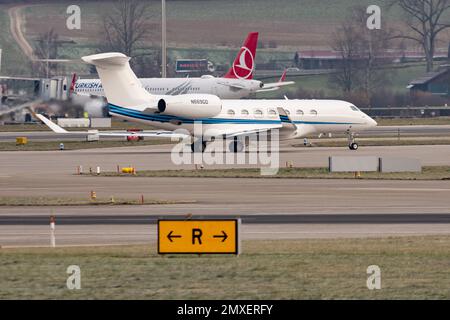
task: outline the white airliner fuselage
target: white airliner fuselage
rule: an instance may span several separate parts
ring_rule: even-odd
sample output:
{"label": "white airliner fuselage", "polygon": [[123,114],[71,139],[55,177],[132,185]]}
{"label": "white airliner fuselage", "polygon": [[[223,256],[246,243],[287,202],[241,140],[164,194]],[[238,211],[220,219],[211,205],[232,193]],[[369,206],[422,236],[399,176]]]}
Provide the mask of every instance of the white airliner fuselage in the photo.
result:
{"label": "white airliner fuselage", "polygon": [[[239,99],[250,95],[264,88],[264,84],[260,81],[256,80],[245,80],[239,79],[217,78],[206,74],[205,76],[193,78],[143,78],[139,79],[144,89],[151,94],[156,95],[175,95],[197,93],[213,94],[223,99]],[[74,92],[79,95],[94,96],[105,96],[102,84],[99,79],[81,79],[76,82],[74,88]]]}
{"label": "white airliner fuselage", "polygon": [[[143,78],[139,79],[142,86],[147,92],[153,95],[168,95],[173,96],[187,94],[208,94],[217,96],[222,99],[239,99],[253,94],[257,92],[277,91],[280,87],[293,84],[295,82],[285,80],[286,73],[284,73],[278,82],[270,83],[264,83],[257,80],[253,80],[258,36],[258,32],[250,32],[246,38],[231,67],[223,77],[215,77],[208,75],[192,78]],[[100,79],[82,79],[75,82],[72,89],[75,94],[85,96],[106,96]]]}

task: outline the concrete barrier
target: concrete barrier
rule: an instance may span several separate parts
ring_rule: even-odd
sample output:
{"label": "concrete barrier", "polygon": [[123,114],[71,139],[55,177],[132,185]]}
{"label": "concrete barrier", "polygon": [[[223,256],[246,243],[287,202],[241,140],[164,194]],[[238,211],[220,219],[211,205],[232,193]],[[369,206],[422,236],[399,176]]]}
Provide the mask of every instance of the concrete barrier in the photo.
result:
{"label": "concrete barrier", "polygon": [[91,118],[90,121],[90,127],[93,128],[110,128],[111,126],[111,118]]}
{"label": "concrete barrier", "polygon": [[422,167],[420,161],[417,159],[398,157],[387,157],[365,156],[331,156],[329,159],[329,171],[332,172],[377,172],[376,171],[388,173],[389,172],[422,172]]}
{"label": "concrete barrier", "polygon": [[379,158],[374,156],[333,156],[329,158],[329,171],[332,172],[375,172],[379,170]]}
{"label": "concrete barrier", "polygon": [[379,162],[380,172],[422,172],[422,167],[420,161],[416,159],[397,157],[382,157]]}
{"label": "concrete barrier", "polygon": [[90,120],[86,118],[58,118],[57,120],[57,124],[62,127],[89,127],[90,123]]}

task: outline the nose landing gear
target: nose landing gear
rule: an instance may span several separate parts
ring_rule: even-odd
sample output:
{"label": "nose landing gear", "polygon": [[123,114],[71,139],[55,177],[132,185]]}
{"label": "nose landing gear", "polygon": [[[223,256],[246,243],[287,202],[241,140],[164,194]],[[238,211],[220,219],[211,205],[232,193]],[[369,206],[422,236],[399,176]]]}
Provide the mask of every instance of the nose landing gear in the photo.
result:
{"label": "nose landing gear", "polygon": [[358,144],[354,142],[355,143],[352,143],[349,145],[349,149],[352,150],[357,150],[359,146]]}
{"label": "nose landing gear", "polygon": [[359,147],[358,143],[356,142],[355,141],[354,133],[348,131],[347,133],[348,139],[348,146],[350,150],[357,150]]}

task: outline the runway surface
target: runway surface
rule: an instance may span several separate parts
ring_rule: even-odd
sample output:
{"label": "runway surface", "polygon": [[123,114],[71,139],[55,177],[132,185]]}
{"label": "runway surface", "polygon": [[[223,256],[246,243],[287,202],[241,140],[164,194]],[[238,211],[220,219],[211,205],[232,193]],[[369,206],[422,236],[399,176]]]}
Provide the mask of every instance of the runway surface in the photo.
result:
{"label": "runway surface", "polygon": [[[76,172],[76,167],[80,165],[86,170],[100,166],[103,171],[116,171],[117,165],[124,166],[133,165],[139,170],[182,169],[195,169],[195,164],[187,164],[175,165],[172,160],[174,145],[156,145],[152,146],[114,148],[55,151],[6,151],[0,152],[0,176],[26,175],[31,176],[44,176],[60,174],[70,175]],[[363,147],[356,151],[352,151],[344,147],[292,147],[282,143],[279,155],[275,160],[279,161],[280,166],[284,166],[286,161],[292,161],[294,166],[305,167],[328,167],[328,156],[358,156],[403,157],[417,159],[425,166],[432,165],[450,165],[450,145],[396,146],[385,146]],[[260,165],[228,165],[215,164],[204,166],[208,168],[256,167]],[[225,163],[225,158],[221,156],[217,160]]]}
{"label": "runway surface", "polygon": [[[156,232],[154,222],[159,217],[192,215],[196,218],[203,217],[242,217],[244,239],[291,239],[333,237],[355,237],[434,234],[450,234],[450,181],[331,180],[289,179],[180,178],[104,177],[75,175],[76,167],[81,164],[85,168],[100,166],[103,171],[115,171],[117,166],[134,165],[139,170],[193,168],[193,165],[174,166],[171,161],[171,145],[47,152],[0,152],[0,197],[64,197],[88,199],[91,190],[96,191],[98,198],[108,199],[112,195],[116,198],[137,199],[142,195],[147,199],[193,201],[189,204],[109,206],[0,207],[0,245],[48,245],[49,234],[48,217],[53,213],[57,218],[58,243],[66,245],[145,243],[154,240]],[[295,166],[326,166],[329,155],[351,155],[401,156],[421,159],[423,165],[450,165],[450,146],[364,147],[354,153],[345,148],[297,148],[282,146],[279,162],[293,161]],[[219,165],[206,168],[231,166]]]}
{"label": "runway surface", "polygon": [[[314,215],[310,214],[295,214],[287,215],[283,214],[261,215],[256,214],[254,215],[206,215],[196,216],[195,219],[212,219],[214,220],[239,218],[243,224],[413,224],[417,223],[432,224],[446,224],[450,223],[450,214],[318,214]],[[66,215],[58,217],[58,225],[137,225],[156,224],[158,220],[171,219],[175,219],[186,220],[186,215],[161,215],[157,216],[145,215],[132,215],[126,214],[118,215],[96,215],[94,211],[91,215]],[[11,216],[2,215],[0,218],[0,225],[49,225],[49,217],[41,215],[17,216]]]}

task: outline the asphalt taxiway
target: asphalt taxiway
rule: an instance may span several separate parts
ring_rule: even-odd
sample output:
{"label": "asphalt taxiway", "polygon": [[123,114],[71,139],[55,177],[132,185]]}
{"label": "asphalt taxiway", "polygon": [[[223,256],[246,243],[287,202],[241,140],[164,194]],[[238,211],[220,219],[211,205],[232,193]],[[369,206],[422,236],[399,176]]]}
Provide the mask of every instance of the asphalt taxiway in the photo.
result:
{"label": "asphalt taxiway", "polygon": [[[100,166],[105,171],[115,171],[117,165],[134,165],[139,170],[166,169],[180,169],[170,161],[172,145],[98,149],[72,151],[24,152],[0,152],[0,196],[5,197],[55,197],[88,198],[91,190],[96,191],[98,198],[109,198],[112,194],[117,198],[136,199],[142,195],[147,199],[170,200],[188,200],[187,204],[115,206],[68,206],[0,207],[0,246],[27,245],[49,245],[48,217],[53,213],[57,218],[58,243],[66,245],[144,243],[154,240],[156,232],[154,223],[155,219],[192,214],[193,218],[226,216],[243,218],[243,239],[270,239],[328,237],[364,237],[396,235],[450,234],[450,181],[338,180],[316,179],[281,179],[185,178],[103,177],[75,175],[77,165],[82,165],[86,168]],[[293,161],[295,166],[325,166],[329,155],[386,155],[419,158],[423,165],[450,165],[450,146],[364,147],[354,153],[345,148],[296,148],[282,145],[279,162]],[[182,168],[192,169],[194,165],[183,165]]]}

